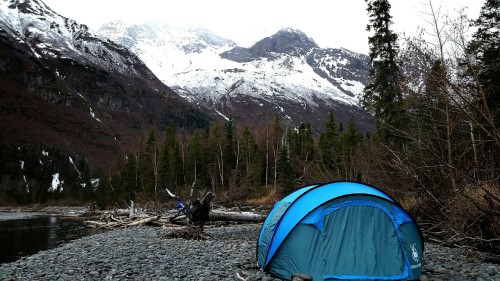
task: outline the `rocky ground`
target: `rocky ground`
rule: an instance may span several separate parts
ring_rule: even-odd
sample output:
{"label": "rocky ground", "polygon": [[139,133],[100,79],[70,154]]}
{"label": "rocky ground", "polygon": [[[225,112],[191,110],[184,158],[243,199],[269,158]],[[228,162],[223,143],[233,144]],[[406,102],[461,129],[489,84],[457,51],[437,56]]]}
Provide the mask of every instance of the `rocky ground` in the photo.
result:
{"label": "rocky ground", "polygon": [[[209,236],[207,240],[194,241],[181,238],[167,238],[167,234],[173,231],[163,228],[146,226],[117,230],[82,238],[54,249],[40,252],[11,263],[0,265],[0,280],[199,280],[278,280],[261,271],[256,265],[255,256],[256,238],[260,229],[261,224],[244,224],[217,227],[206,227],[205,232]],[[422,280],[455,280],[500,281],[500,265],[484,262],[485,256],[479,253],[457,249],[446,248],[434,244],[426,243]]]}

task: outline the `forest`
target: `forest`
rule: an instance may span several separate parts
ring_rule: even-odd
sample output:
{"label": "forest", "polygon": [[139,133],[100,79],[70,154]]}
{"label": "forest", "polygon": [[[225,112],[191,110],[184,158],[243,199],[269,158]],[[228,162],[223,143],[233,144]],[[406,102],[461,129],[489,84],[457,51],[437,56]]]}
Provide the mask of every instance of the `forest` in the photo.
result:
{"label": "forest", "polygon": [[[254,204],[270,204],[302,185],[339,180],[351,180],[369,183],[384,190],[399,202],[419,223],[427,239],[449,245],[466,245],[500,253],[500,1],[486,0],[477,19],[469,20],[460,10],[454,17],[445,14],[428,2],[428,25],[419,37],[399,38],[391,29],[390,3],[386,0],[367,1],[369,40],[371,65],[370,80],[364,91],[363,107],[373,115],[376,128],[373,132],[358,132],[354,119],[345,124],[337,122],[333,111],[328,113],[328,122],[319,126],[321,130],[313,130],[310,123],[291,128],[278,118],[264,122],[257,127],[240,126],[232,121],[217,122],[190,132],[178,130],[171,124],[162,132],[151,131],[136,150],[116,157],[121,167],[112,171],[90,167],[83,158],[64,156],[49,148],[41,159],[39,150],[1,147],[0,158],[25,159],[16,166],[1,165],[3,173],[11,176],[2,178],[0,197],[3,203],[29,204],[55,202],[96,204],[104,208],[123,201],[133,200],[140,203],[168,201],[165,188],[186,199],[192,186],[198,196],[212,190],[222,202]],[[59,165],[68,168],[55,183],[52,166]],[[46,188],[52,185],[60,192],[51,192]]]}

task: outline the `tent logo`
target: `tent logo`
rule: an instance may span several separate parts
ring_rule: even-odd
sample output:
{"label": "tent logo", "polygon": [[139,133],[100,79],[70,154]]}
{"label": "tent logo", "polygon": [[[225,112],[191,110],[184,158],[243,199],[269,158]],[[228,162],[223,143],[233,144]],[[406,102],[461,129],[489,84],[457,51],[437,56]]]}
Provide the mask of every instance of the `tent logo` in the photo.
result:
{"label": "tent logo", "polygon": [[412,255],[413,260],[417,263],[419,262],[419,258],[418,253],[416,248],[416,244],[411,244],[410,247],[411,247]]}

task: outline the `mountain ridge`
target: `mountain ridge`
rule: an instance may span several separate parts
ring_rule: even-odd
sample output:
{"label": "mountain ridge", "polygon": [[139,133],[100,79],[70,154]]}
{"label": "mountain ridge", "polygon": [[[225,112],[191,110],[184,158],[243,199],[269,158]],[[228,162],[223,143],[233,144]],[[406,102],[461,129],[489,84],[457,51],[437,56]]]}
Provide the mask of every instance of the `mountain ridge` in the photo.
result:
{"label": "mountain ridge", "polygon": [[141,142],[141,137],[153,130],[163,131],[169,122],[189,130],[199,125],[207,127],[209,116],[187,102],[159,80],[141,59],[124,47],[94,34],[85,26],[57,14],[39,0],[23,1],[4,1],[0,3],[0,67],[1,103],[0,110],[2,141],[6,146],[57,147],[62,153],[84,157],[94,166],[113,167],[122,155],[126,155]]}
{"label": "mountain ridge", "polygon": [[[359,107],[359,101],[368,77],[369,57],[343,49],[324,49],[319,47],[314,40],[299,30],[288,28],[280,30],[275,34],[258,41],[248,48],[238,46],[230,39],[218,41],[223,43],[216,46],[201,38],[194,32],[187,30],[180,31],[168,25],[157,25],[157,30],[153,24],[131,25],[120,23],[121,29],[117,30],[110,25],[103,25],[98,33],[102,36],[118,42],[126,42],[124,34],[135,34],[143,32],[154,36],[131,46],[131,50],[139,56],[161,80],[190,102],[213,110],[214,114],[220,115],[227,119],[229,115],[236,121],[246,122],[252,119],[255,126],[261,121],[279,116],[285,120],[289,126],[296,126],[302,123],[312,123],[317,130],[326,120],[329,111],[334,111],[340,122],[347,123],[349,118],[355,118],[361,130],[366,131],[373,129],[370,116]],[[205,33],[205,39],[215,34]]]}

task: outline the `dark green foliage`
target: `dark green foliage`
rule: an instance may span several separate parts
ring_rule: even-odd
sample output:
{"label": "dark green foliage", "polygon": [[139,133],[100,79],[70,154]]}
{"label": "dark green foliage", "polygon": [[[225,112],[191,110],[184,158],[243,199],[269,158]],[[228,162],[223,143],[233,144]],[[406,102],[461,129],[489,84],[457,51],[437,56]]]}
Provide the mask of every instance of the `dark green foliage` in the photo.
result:
{"label": "dark green foliage", "polygon": [[221,189],[225,186],[226,175],[225,171],[226,169],[225,164],[224,154],[226,150],[226,140],[223,135],[222,129],[220,123],[217,122],[213,125],[212,125],[209,131],[208,138],[203,150],[205,167],[210,184],[212,190]]}
{"label": "dark green foliage", "polygon": [[282,192],[286,194],[291,192],[294,188],[294,177],[292,164],[289,155],[289,149],[287,145],[282,145],[278,152],[278,156],[276,164],[277,178],[277,184],[282,188]]}
{"label": "dark green foliage", "polygon": [[128,200],[135,200],[137,193],[141,192],[139,185],[138,155],[136,154],[132,154],[127,156],[126,165],[121,169],[120,176],[120,189],[118,190],[117,199]]}
{"label": "dark green foliage", "polygon": [[339,129],[337,129],[333,112],[329,112],[328,119],[324,130],[320,134],[318,146],[318,161],[321,169],[326,173],[333,173],[338,174],[338,169],[337,164],[339,160],[339,147],[340,143],[339,134]]}
{"label": "dark green foliage", "polygon": [[256,143],[255,138],[250,131],[248,127],[246,127],[243,132],[241,138],[240,145],[241,165],[240,169],[242,178],[240,184],[242,186],[245,188],[253,188],[260,187],[262,183],[262,160]]}
{"label": "dark green foliage", "polygon": [[236,166],[237,156],[237,151],[235,145],[235,128],[233,122],[232,117],[230,117],[225,126],[225,148],[224,146],[222,157],[224,161],[224,175],[226,178],[226,188],[229,184],[229,180],[232,169]]}
{"label": "dark green foliage", "polygon": [[94,190],[94,201],[89,203],[95,203],[99,208],[103,209],[107,209],[111,206],[118,200],[131,200],[131,198],[121,197],[118,193],[118,188],[121,183],[119,177],[113,177],[109,175],[99,168],[95,173],[92,189]]}
{"label": "dark green foliage", "polygon": [[368,6],[367,10],[370,18],[367,30],[373,33],[369,38],[369,54],[372,67],[369,74],[370,80],[368,84],[365,88],[363,102],[364,107],[373,113],[378,123],[378,128],[383,137],[391,137],[392,133],[390,128],[400,126],[404,123],[403,114],[403,104],[402,93],[400,87],[400,71],[397,62],[398,49],[397,40],[397,36],[390,28],[392,21],[392,17],[390,13],[391,6],[388,0],[365,0]]}
{"label": "dark green foliage", "polygon": [[477,75],[480,89],[484,94],[487,109],[492,113],[496,127],[500,127],[500,36],[500,2],[497,0],[487,0],[481,9],[479,18],[473,22],[473,26],[477,28],[472,40],[468,45],[467,53],[474,57],[474,62],[473,69],[469,69],[471,75]]}
{"label": "dark green foliage", "polygon": [[311,128],[311,126],[308,122],[307,124],[301,123],[298,129],[294,131],[289,131],[288,136],[289,134],[289,141],[290,145],[291,155],[296,156],[300,159],[305,162],[311,161],[314,157],[314,147],[313,134]]}
{"label": "dark green foliage", "polygon": [[355,125],[354,119],[351,118],[349,122],[347,130],[342,134],[340,139],[339,160],[340,158],[339,166],[340,174],[342,179],[351,180],[360,180],[361,174],[355,162],[356,158],[356,154],[363,140],[363,135],[356,130]]}
{"label": "dark green foliage", "polygon": [[154,132],[151,132],[147,140],[142,154],[140,154],[139,161],[139,181],[145,195],[151,198],[156,196],[157,192],[157,153],[156,145],[155,144],[156,140]]}
{"label": "dark green foliage", "polygon": [[164,120],[168,123],[172,123],[176,128],[182,128],[191,131],[191,132],[198,128],[208,128],[210,122],[206,115],[200,111],[193,109],[189,108],[184,110],[180,112],[169,111],[165,112]]}
{"label": "dark green foliage", "polygon": [[182,165],[179,145],[176,138],[174,128],[172,122],[167,128],[165,136],[165,140],[160,152],[159,162],[158,166],[159,166],[158,176],[160,185],[162,189],[167,188],[171,191],[179,193],[178,187],[182,184]]}
{"label": "dark green foliage", "polygon": [[[20,204],[35,204],[44,203],[49,200],[82,201],[92,200],[93,196],[92,192],[86,184],[90,179],[91,172],[85,159],[66,155],[54,148],[46,148],[42,149],[36,148],[11,147],[1,146],[3,152],[2,163],[3,168],[2,175],[2,180],[0,184],[0,200],[5,200]],[[56,190],[52,190],[54,180],[57,173],[60,183],[56,188]]]}
{"label": "dark green foliage", "polygon": [[292,167],[292,171],[295,173],[293,178],[298,180],[300,185],[303,182],[310,182],[315,180],[310,177],[308,171],[311,167],[311,163],[313,163],[316,156],[315,153],[315,146],[313,138],[313,133],[310,124],[301,123],[297,129],[288,131],[288,141],[290,153],[289,157]]}
{"label": "dark green foliage", "polygon": [[203,178],[203,156],[202,139],[203,131],[199,130],[195,130],[188,143],[187,148],[185,164],[185,174],[186,184],[196,183],[194,187],[200,187],[204,185],[202,184]]}

